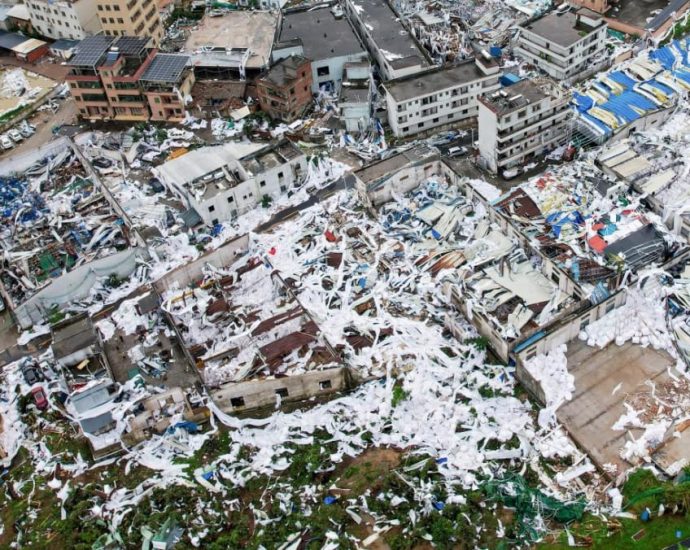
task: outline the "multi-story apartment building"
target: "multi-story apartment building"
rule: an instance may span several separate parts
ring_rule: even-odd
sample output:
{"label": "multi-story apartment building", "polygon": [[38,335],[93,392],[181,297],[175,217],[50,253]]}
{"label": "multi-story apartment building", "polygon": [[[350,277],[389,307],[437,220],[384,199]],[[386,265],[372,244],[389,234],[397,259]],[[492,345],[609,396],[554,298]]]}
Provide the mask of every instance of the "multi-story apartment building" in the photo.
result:
{"label": "multi-story apartment building", "polygon": [[386,0],[346,0],[344,6],[355,29],[377,64],[381,75],[384,80],[390,80],[416,74],[431,67],[428,55],[404,25]]}
{"label": "multi-story apartment building", "polygon": [[535,65],[554,78],[560,80],[572,80],[603,60],[607,27],[606,23],[602,17],[596,13],[583,8],[576,12],[558,10],[520,27],[515,50],[516,54]]}
{"label": "multi-story apartment building", "polygon": [[159,45],[164,33],[160,18],[158,2],[154,0],[97,0],[97,10],[101,26],[105,34],[113,36],[127,36],[146,37],[151,39],[154,46]]}
{"label": "multi-story apartment building", "polygon": [[540,81],[525,80],[496,92],[479,97],[478,135],[480,157],[491,172],[497,172],[520,165],[550,151],[566,142],[569,134],[569,120],[571,112],[569,105],[569,94],[549,81]]}
{"label": "multi-story apartment building", "polygon": [[393,134],[397,137],[409,136],[439,126],[457,123],[478,116],[478,98],[482,95],[498,89],[499,67],[495,60],[481,55],[474,60],[469,60],[458,65],[428,71],[406,78],[390,81],[384,84],[389,124]]}
{"label": "multi-story apartment building", "polygon": [[71,70],[66,79],[78,107],[80,116],[91,119],[183,121],[185,114],[185,96],[189,94],[194,83],[193,69],[188,65],[189,56],[158,53],[156,49],[149,46],[149,40],[145,38],[96,35],[85,39],[80,43],[74,56],[69,62]]}
{"label": "multi-story apartment building", "polygon": [[312,73],[310,60],[298,55],[294,55],[280,60],[260,78],[256,82],[261,109],[275,119],[290,122],[304,113],[312,101]]}
{"label": "multi-story apartment building", "polygon": [[32,27],[37,32],[46,37],[54,39],[81,39],[101,31],[101,25],[96,11],[98,0],[65,0],[61,1],[47,0],[28,0],[26,4]]}

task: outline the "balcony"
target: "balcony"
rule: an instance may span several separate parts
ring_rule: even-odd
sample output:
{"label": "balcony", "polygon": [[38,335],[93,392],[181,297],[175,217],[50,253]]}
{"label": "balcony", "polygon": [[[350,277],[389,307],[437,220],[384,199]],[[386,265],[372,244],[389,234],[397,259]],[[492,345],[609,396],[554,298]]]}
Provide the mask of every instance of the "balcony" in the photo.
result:
{"label": "balcony", "polygon": [[563,102],[562,104],[558,105],[555,111],[550,108],[549,113],[546,117],[542,111],[537,118],[533,117],[525,120],[523,123],[514,125],[498,132],[497,136],[499,142],[508,139],[515,140],[517,135],[521,133],[530,131],[533,127],[545,122],[557,119],[560,115],[567,114],[569,110],[569,106],[567,102]]}

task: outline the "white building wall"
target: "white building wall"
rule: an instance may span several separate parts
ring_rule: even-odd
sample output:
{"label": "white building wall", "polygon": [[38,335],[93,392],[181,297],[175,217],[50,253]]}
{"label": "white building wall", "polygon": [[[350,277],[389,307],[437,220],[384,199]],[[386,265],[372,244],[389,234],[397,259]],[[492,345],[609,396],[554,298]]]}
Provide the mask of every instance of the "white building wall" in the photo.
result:
{"label": "white building wall", "polygon": [[[548,97],[538,102],[499,117],[487,106],[480,102],[479,133],[479,149],[481,157],[489,169],[495,172],[503,168],[508,168],[522,164],[527,157],[533,154],[538,156],[545,151],[564,143],[568,134],[567,120],[571,113],[565,106],[565,98],[556,99]],[[499,133],[508,129],[511,133],[499,137]],[[518,114],[522,112],[526,113],[522,119]]]}
{"label": "white building wall", "polygon": [[333,82],[335,93],[339,91],[342,83],[344,70],[343,65],[347,63],[362,61],[368,59],[367,53],[363,51],[359,53],[320,60],[312,61],[312,68],[313,78],[312,91],[316,94],[319,90],[319,85],[328,82]]}
{"label": "white building wall", "polygon": [[353,133],[366,131],[371,121],[369,102],[365,103],[355,103],[341,104],[341,117],[345,122],[347,132]]}
{"label": "white building wall", "polygon": [[[412,99],[398,102],[386,89],[386,100],[388,111],[389,126],[396,137],[410,136],[442,125],[455,123],[478,116],[478,99],[481,95],[495,91],[500,87],[497,75],[491,75],[478,80],[464,83],[442,90],[431,95],[427,94]],[[422,100],[427,97],[433,97],[432,101],[425,105]]]}
{"label": "white building wall", "polygon": [[262,201],[264,194],[274,198],[285,192],[299,181],[302,174],[306,173],[306,157],[302,155],[286,163],[249,177],[248,179],[233,187],[220,192],[205,200],[198,200],[185,190],[184,197],[191,207],[195,209],[207,225],[212,225],[229,221],[257,206]]}
{"label": "white building wall", "polygon": [[58,39],[62,38],[73,39],[82,39],[90,35],[95,34],[101,30],[99,19],[97,13],[97,0],[78,0],[74,2],[54,2],[46,0],[30,0],[26,4],[33,27],[41,34],[49,38]]}
{"label": "white building wall", "polygon": [[497,135],[498,130],[496,113],[494,112],[481,102],[479,102],[478,109],[478,135],[479,153],[481,158],[486,163],[486,167],[491,171],[495,173],[497,169],[496,153]]}

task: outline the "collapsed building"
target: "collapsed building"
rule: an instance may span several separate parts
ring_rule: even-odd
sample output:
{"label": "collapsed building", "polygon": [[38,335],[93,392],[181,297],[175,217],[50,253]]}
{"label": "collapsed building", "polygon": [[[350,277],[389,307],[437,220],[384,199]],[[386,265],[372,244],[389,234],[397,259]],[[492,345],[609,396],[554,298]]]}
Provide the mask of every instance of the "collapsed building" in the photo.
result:
{"label": "collapsed building", "polygon": [[2,244],[4,253],[0,292],[22,329],[41,322],[64,305],[88,296],[97,280],[114,276],[120,278],[129,276],[136,268],[137,258],[143,254],[136,238],[132,235],[111,195],[104,191],[96,175],[88,170],[66,137],[52,143],[49,150],[39,150],[0,163],[0,191],[3,200],[2,221]]}
{"label": "collapsed building", "polygon": [[[664,264],[680,249],[679,244],[654,214],[646,212],[631,197],[617,194],[616,183],[594,168],[580,163],[573,173],[570,167],[535,178],[503,195],[483,182],[469,181],[456,173],[450,165],[431,153],[412,149],[356,171],[358,189],[363,201],[371,207],[378,206],[390,219],[408,221],[411,215],[426,224],[428,233],[421,262],[435,274],[440,274],[446,295],[488,341],[495,353],[504,361],[523,362],[577,337],[582,329],[625,302],[625,294],[620,291],[624,278],[647,266]],[[385,203],[431,182],[443,182],[460,190],[462,198],[415,200],[416,212],[399,212],[395,204],[390,209]],[[463,246],[443,241],[459,226],[468,228],[466,237],[474,237]],[[519,366],[518,374],[527,387],[538,393],[537,384]],[[472,227],[479,212],[486,212],[486,222]]]}
{"label": "collapsed building", "polygon": [[679,97],[685,96],[690,88],[690,62],[688,58],[688,39],[680,39],[658,49],[645,50],[632,60],[622,64],[588,82],[584,90],[573,94],[573,102],[576,112],[577,135],[573,141],[580,144],[595,143],[622,139],[633,133],[658,126],[671,115]]}
{"label": "collapsed building", "polygon": [[607,147],[597,156],[597,164],[605,173],[621,182],[621,186],[632,189],[642,197],[645,204],[656,214],[661,217],[668,228],[684,240],[690,242],[690,213],[687,206],[690,193],[689,166],[686,152],[690,146],[687,139],[688,125],[685,112],[681,112],[676,115],[677,124],[671,118],[668,125],[672,130],[668,132],[662,129],[636,133]]}

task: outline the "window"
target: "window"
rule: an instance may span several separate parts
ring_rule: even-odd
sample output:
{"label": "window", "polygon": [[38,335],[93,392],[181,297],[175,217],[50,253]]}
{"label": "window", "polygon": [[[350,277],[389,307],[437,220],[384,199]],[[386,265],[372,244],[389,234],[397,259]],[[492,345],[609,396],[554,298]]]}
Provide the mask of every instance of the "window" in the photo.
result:
{"label": "window", "polygon": [[530,360],[534,358],[537,355],[536,346],[532,346],[527,352],[526,356],[526,360]]}
{"label": "window", "polygon": [[555,270],[553,272],[552,270],[551,277],[552,281],[557,284],[559,283],[560,279],[559,273]]}
{"label": "window", "polygon": [[208,207],[208,211],[210,212],[214,212],[215,210],[215,205],[212,205]]}
{"label": "window", "polygon": [[323,67],[321,67],[317,68],[317,76],[321,77],[322,76],[327,76],[330,74],[329,67],[327,66]]}
{"label": "window", "polygon": [[615,309],[615,302],[616,301],[612,300],[607,304],[605,309],[606,313],[609,313]]}
{"label": "window", "polygon": [[261,181],[260,183],[260,187],[264,187],[266,186],[266,182],[265,181]]}
{"label": "window", "polygon": [[245,402],[243,397],[233,397],[235,398],[231,398],[230,402],[231,404],[234,408],[243,407],[245,406]]}
{"label": "window", "polygon": [[518,112],[518,119],[523,118],[525,118],[527,113],[526,110],[521,110],[523,111]]}
{"label": "window", "polygon": [[227,202],[230,203],[234,202],[234,196],[231,196],[227,197]]}
{"label": "window", "polygon": [[285,192],[287,189],[287,187],[283,185],[280,186],[280,191],[283,192]]}
{"label": "window", "polygon": [[288,397],[288,389],[286,388],[278,388],[280,389],[276,389],[275,392],[276,395],[282,397],[280,398],[284,398]]}
{"label": "window", "polygon": [[320,381],[319,384],[321,390],[331,389],[332,387],[331,381],[329,380],[322,380],[324,381]]}
{"label": "window", "polygon": [[589,315],[580,320],[580,330],[582,331],[586,329],[590,322]]}
{"label": "window", "polygon": [[219,225],[219,219],[215,218],[212,221],[212,225],[215,226]]}
{"label": "window", "polygon": [[283,172],[279,172],[278,174],[278,178],[279,180],[284,178],[284,176]]}

